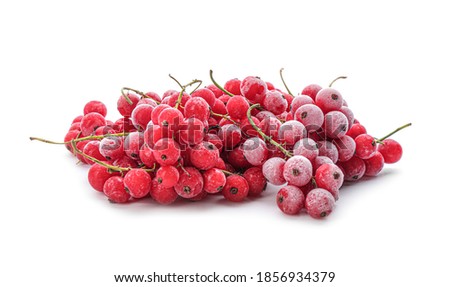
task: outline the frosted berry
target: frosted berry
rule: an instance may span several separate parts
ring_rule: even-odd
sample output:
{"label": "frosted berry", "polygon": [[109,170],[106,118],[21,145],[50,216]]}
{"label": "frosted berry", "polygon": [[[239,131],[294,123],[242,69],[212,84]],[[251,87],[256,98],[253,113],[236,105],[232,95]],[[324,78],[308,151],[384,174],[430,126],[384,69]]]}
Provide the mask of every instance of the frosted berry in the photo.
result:
{"label": "frosted berry", "polygon": [[362,159],[367,159],[373,156],[377,149],[377,145],[375,139],[371,136],[367,134],[363,134],[358,136],[354,139],[356,145],[355,149],[355,155]]}
{"label": "frosted berry", "polygon": [[365,165],[366,169],[364,175],[369,176],[375,176],[379,174],[383,168],[384,166],[384,158],[382,154],[378,151],[370,158],[364,160]]}
{"label": "frosted berry", "polygon": [[316,219],[324,218],[330,214],[334,210],[335,204],[335,200],[331,193],[324,189],[320,188],[315,188],[308,193],[305,200],[305,206],[307,211],[310,216]]}
{"label": "frosted berry", "polygon": [[180,172],[180,177],[178,182],[174,188],[178,195],[184,198],[192,198],[198,195],[202,192],[204,183],[203,178],[200,172],[196,168],[192,167],[184,167],[185,171]]}
{"label": "frosted berry", "polygon": [[127,192],[125,187],[123,178],[119,176],[113,176],[109,178],[108,178],[105,183],[103,189],[104,194],[106,195],[111,202],[118,203],[124,203],[129,201],[131,197],[129,193]]}
{"label": "frosted berry", "polygon": [[262,169],[261,167],[251,167],[244,172],[242,176],[247,180],[249,187],[249,196],[256,196],[262,193],[265,189],[267,185],[267,181],[263,174]]}
{"label": "frosted berry", "polygon": [[304,206],[305,197],[301,189],[295,186],[291,185],[286,186],[281,188],[278,192],[276,197],[276,201],[279,208],[282,212],[286,214],[293,215],[298,214]]}
{"label": "frosted berry", "polygon": [[293,185],[300,187],[305,185],[311,180],[312,176],[312,166],[309,160],[302,156],[293,156],[287,160],[284,166],[283,171],[283,175],[288,184]]}
{"label": "frosted berry", "polygon": [[342,171],[341,171],[339,167],[333,164],[322,164],[316,171],[315,175],[315,179],[317,187],[322,188],[328,190],[334,197],[337,201],[339,197],[339,190],[342,185],[344,181],[344,175]]}
{"label": "frosted berry", "polygon": [[142,169],[135,168],[128,171],[124,178],[124,184],[126,189],[133,198],[142,198],[148,195],[150,191],[151,187],[151,177],[149,173]]}
{"label": "frosted berry", "polygon": [[279,157],[272,157],[267,160],[263,165],[262,170],[264,175],[268,182],[275,185],[281,185],[285,183],[286,183],[286,181],[283,175],[284,167],[284,166],[286,162],[285,160]]}
{"label": "frosted berry", "polygon": [[225,175],[220,169],[216,168],[212,168],[207,170],[203,173],[204,186],[204,190],[208,193],[212,194],[221,192],[226,182],[226,177]]}

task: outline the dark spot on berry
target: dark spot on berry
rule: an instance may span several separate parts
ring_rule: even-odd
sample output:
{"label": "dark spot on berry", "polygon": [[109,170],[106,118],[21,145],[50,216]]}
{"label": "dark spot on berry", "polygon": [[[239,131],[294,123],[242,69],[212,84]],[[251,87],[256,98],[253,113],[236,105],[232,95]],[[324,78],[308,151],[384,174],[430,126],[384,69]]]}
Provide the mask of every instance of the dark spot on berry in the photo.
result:
{"label": "dark spot on berry", "polygon": [[214,145],[212,144],[210,144],[206,147],[210,150],[213,150],[214,149]]}
{"label": "dark spot on berry", "polygon": [[372,141],[372,146],[375,146],[376,145],[376,141],[374,141],[376,140]]}
{"label": "dark spot on berry", "polygon": [[238,188],[234,187],[230,189],[230,193],[233,194],[237,194],[238,190]]}
{"label": "dark spot on berry", "polygon": [[218,192],[222,191],[223,187],[224,186],[220,186],[217,188],[217,191],[220,191]]}
{"label": "dark spot on berry", "polygon": [[333,178],[335,179],[339,179],[340,175],[338,172],[334,172],[333,174]]}
{"label": "dark spot on berry", "polygon": [[138,158],[138,155],[135,153],[131,153],[131,157],[136,158]]}
{"label": "dark spot on berry", "polygon": [[357,178],[358,180],[358,176],[356,175],[352,177],[352,178],[356,180]]}
{"label": "dark spot on berry", "polygon": [[163,154],[162,156],[161,154],[161,159],[164,160],[168,159],[167,158],[167,156]]}
{"label": "dark spot on berry", "polygon": [[341,129],[342,131],[346,131],[347,129],[347,125],[343,125]]}
{"label": "dark spot on berry", "polygon": [[326,217],[327,216],[327,212],[323,211],[325,212],[320,213],[320,217]]}
{"label": "dark spot on berry", "polygon": [[294,176],[298,176],[300,173],[300,171],[298,169],[294,168],[293,170],[292,168],[292,173]]}
{"label": "dark spot on berry", "polygon": [[332,100],[338,100],[339,98],[340,97],[336,94],[332,94],[331,97]]}
{"label": "dark spot on berry", "polygon": [[124,188],[126,192],[127,193],[129,194],[130,193],[128,188],[127,187]]}
{"label": "dark spot on berry", "polygon": [[183,188],[183,192],[187,193],[188,195],[191,191],[191,188],[188,186],[184,186]]}
{"label": "dark spot on berry", "polygon": [[284,199],[283,196],[279,196],[278,198],[278,202],[281,203],[282,203]]}
{"label": "dark spot on berry", "polygon": [[301,119],[303,119],[307,117],[308,113],[307,112],[303,112],[301,115]]}
{"label": "dark spot on berry", "polygon": [[111,160],[111,157],[108,156],[104,157],[108,160]]}
{"label": "dark spot on berry", "polygon": [[157,181],[160,185],[162,182],[162,178],[159,177],[158,179],[157,177]]}
{"label": "dark spot on berry", "polygon": [[167,121],[165,119],[161,124],[166,127],[169,125]]}

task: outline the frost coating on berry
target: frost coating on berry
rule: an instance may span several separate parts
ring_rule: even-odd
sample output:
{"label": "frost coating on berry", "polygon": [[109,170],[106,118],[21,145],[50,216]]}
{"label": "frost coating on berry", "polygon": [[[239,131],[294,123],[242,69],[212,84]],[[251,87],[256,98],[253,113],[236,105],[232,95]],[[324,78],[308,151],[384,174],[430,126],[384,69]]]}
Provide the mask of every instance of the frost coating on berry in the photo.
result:
{"label": "frost coating on berry", "polygon": [[305,204],[306,209],[309,215],[315,219],[319,219],[323,218],[327,216],[334,210],[335,204],[335,200],[331,193],[324,189],[321,188],[317,188],[310,191],[306,197]]}
{"label": "frost coating on berry", "polygon": [[293,150],[294,155],[300,155],[305,157],[312,162],[319,154],[319,150],[318,145],[313,139],[309,138],[304,138],[295,143]]}
{"label": "frost coating on berry", "polygon": [[111,202],[118,203],[124,203],[128,201],[131,197],[130,194],[127,193],[124,185],[123,178],[119,176],[111,176],[105,183],[103,189],[105,194]]}
{"label": "frost coating on berry", "polygon": [[299,95],[294,97],[291,103],[291,108],[290,113],[291,111],[292,115],[295,115],[296,111],[302,106],[308,104],[314,104],[314,100],[310,97],[305,95]]}
{"label": "frost coating on berry", "polygon": [[384,158],[382,154],[378,151],[370,158],[364,160],[365,165],[366,169],[364,175],[369,176],[375,176],[379,174],[383,168],[384,166]]}
{"label": "frost coating on berry", "polygon": [[339,197],[339,190],[342,185],[344,181],[344,175],[340,168],[333,164],[323,164],[316,170],[315,177],[317,187],[322,188],[328,190],[334,197],[337,201]]}
{"label": "frost coating on berry", "polygon": [[321,128],[324,122],[324,115],[321,109],[315,105],[311,104],[305,104],[298,108],[294,115],[295,120],[296,120],[302,123],[308,131],[316,131]]}
{"label": "frost coating on berry", "polygon": [[335,163],[337,162],[339,157],[339,153],[337,148],[332,142],[328,141],[321,141],[317,142],[319,146],[319,155],[321,156],[325,156],[329,158]]}
{"label": "frost coating on berry", "polygon": [[247,161],[254,166],[261,166],[267,159],[269,155],[269,152],[265,143],[263,140],[257,137],[253,137],[246,140],[242,146],[243,150],[243,154]]}
{"label": "frost coating on berry", "polygon": [[278,131],[278,138],[280,142],[285,143],[288,145],[293,145],[298,141],[306,137],[306,130],[304,125],[300,122],[293,120],[289,120],[291,121],[287,121],[281,125]]}
{"label": "frost coating on berry", "polygon": [[281,92],[274,90],[272,91],[267,91],[264,101],[263,105],[265,109],[271,112],[276,115],[278,115],[286,111],[288,105],[287,101],[283,96]]}
{"label": "frost coating on berry", "polygon": [[294,155],[294,156],[288,159],[285,164],[283,170],[283,175],[288,184],[293,185],[300,187],[305,185],[311,180],[312,176],[312,166],[310,161],[306,157],[302,156],[298,156]]}
{"label": "frost coating on berry", "polygon": [[276,201],[279,208],[282,212],[286,214],[293,215],[298,214],[304,206],[305,197],[301,189],[295,186],[291,185],[286,186],[281,188],[277,194]]}
{"label": "frost coating on berry", "polygon": [[146,196],[150,192],[151,186],[151,177],[148,172],[142,169],[136,169],[136,168],[127,172],[124,178],[124,183],[125,187],[133,198],[142,198]]}
{"label": "frost coating on berry", "polygon": [[348,129],[348,121],[346,116],[342,113],[338,111],[332,111],[325,114],[324,128],[325,134],[325,135],[330,138],[339,138],[343,136],[347,133]]}
{"label": "frost coating on berry", "polygon": [[247,181],[249,185],[249,195],[251,196],[255,196],[261,194],[265,189],[267,185],[267,181],[263,174],[262,169],[261,167],[251,167],[244,172],[243,176]]}
{"label": "frost coating on berry", "polygon": [[286,162],[285,160],[279,157],[272,157],[267,160],[263,165],[262,170],[264,175],[268,182],[269,182],[275,185],[281,185],[285,183],[286,183],[286,181],[283,175],[283,172],[284,166]]}
{"label": "frost coating on berry", "polygon": [[178,195],[185,198],[192,198],[198,195],[202,192],[204,183],[203,178],[200,172],[196,168],[192,167],[184,167],[185,171],[180,173],[180,177],[178,182],[174,188]]}
{"label": "frost coating on berry", "polygon": [[331,111],[336,111],[338,110],[342,107],[343,103],[343,99],[340,93],[336,90],[332,88],[325,88],[323,89],[322,89],[317,93],[315,101],[318,107],[321,108],[324,113],[327,113]]}
{"label": "frost coating on berry", "polygon": [[374,138],[371,136],[367,134],[363,134],[358,136],[354,139],[356,147],[355,148],[355,155],[362,159],[367,159],[373,156],[377,149],[377,145]]}
{"label": "frost coating on berry", "polygon": [[240,87],[241,95],[248,99],[251,104],[259,103],[262,104],[264,100],[266,92],[267,92],[267,86],[265,82],[259,78],[257,77],[249,76],[244,79],[241,83]]}
{"label": "frost coating on berry", "polygon": [[356,181],[360,179],[364,174],[366,169],[365,164],[363,160],[356,156],[353,156],[351,159],[345,162],[339,162],[338,165],[340,167],[344,174],[344,180],[347,181]]}
{"label": "frost coating on berry", "polygon": [[201,143],[194,146],[190,150],[190,159],[193,166],[201,170],[207,170],[214,167],[219,157],[219,152],[215,145],[209,142],[205,141]]}
{"label": "frost coating on berry", "polygon": [[339,161],[346,161],[350,159],[355,153],[356,148],[356,144],[354,140],[349,136],[345,135],[340,138],[333,141],[338,150],[339,157]]}

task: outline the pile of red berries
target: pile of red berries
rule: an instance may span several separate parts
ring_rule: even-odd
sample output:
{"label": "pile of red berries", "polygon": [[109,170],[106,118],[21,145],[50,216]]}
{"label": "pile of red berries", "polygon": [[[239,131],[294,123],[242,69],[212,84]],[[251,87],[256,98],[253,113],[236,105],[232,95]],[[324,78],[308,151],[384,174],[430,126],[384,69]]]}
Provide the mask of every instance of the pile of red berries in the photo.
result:
{"label": "pile of red berries", "polygon": [[[170,204],[180,198],[198,201],[212,194],[220,194],[229,201],[240,202],[259,195],[265,190],[267,182],[281,187],[276,197],[277,206],[286,214],[298,214],[304,208],[312,218],[323,218],[332,212],[339,197],[339,191],[344,181],[356,181],[365,176],[376,176],[382,169],[385,163],[395,163],[402,157],[402,149],[399,143],[386,137],[411,124],[403,126],[385,137],[377,139],[366,133],[365,127],[357,121],[339,91],[331,87],[323,88],[315,84],[305,87],[299,96],[293,96],[285,84],[286,93],[257,77],[249,76],[242,80],[234,79],[227,81],[223,87],[214,80],[211,70],[211,80],[215,83],[200,89],[201,81],[194,80],[186,85],[179,84],[180,91],[168,90],[161,97],[153,92],[144,93],[134,89],[124,88],[117,102],[117,108],[122,117],[113,122],[106,119],[107,107],[100,101],[91,101],[84,106],[84,113],[74,119],[62,143],[82,162],[91,165],[88,174],[88,181],[94,189],[103,193],[113,203],[123,203],[149,197],[161,204]],[[197,84],[196,88],[189,94],[186,89]],[[49,143],[53,142],[37,138],[31,138]]]}

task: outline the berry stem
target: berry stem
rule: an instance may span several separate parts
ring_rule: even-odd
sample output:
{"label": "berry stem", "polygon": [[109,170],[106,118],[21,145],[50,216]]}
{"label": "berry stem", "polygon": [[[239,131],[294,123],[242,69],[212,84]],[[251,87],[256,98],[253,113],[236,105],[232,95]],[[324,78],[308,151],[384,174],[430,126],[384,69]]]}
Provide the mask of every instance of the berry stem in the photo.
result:
{"label": "berry stem", "polygon": [[133,104],[131,100],[128,96],[129,91],[135,92],[136,93],[143,97],[146,97],[145,93],[142,92],[138,90],[132,88],[124,87],[121,90],[122,95],[131,106]]}
{"label": "berry stem", "polygon": [[256,125],[251,116],[251,111],[255,108],[259,108],[260,106],[259,104],[255,104],[251,106],[250,106],[248,110],[247,111],[247,117],[249,121],[252,126],[265,140],[270,142],[271,144],[275,146],[284,154],[289,158],[293,156],[294,155],[287,150],[280,144],[267,135]]}
{"label": "berry stem", "polygon": [[214,116],[217,116],[223,118],[232,122],[233,124],[238,125],[238,124],[227,115],[220,114],[216,113],[211,110],[210,109],[210,114]]}
{"label": "berry stem", "polygon": [[77,142],[88,140],[91,140],[102,139],[106,137],[115,137],[126,136],[130,133],[126,132],[122,132],[124,133],[109,134],[101,135],[93,135],[75,139],[70,141],[64,142],[57,142],[41,138],[37,137],[30,137],[28,138],[32,141],[35,140],[46,143],[51,144],[56,144],[60,145],[65,144],[71,144],[72,141]]}
{"label": "berry stem", "polygon": [[346,76],[340,76],[336,78],[329,84],[329,87],[333,87],[332,86],[337,80],[341,79],[345,79],[348,77]]}
{"label": "berry stem", "polygon": [[213,72],[214,71],[210,70],[210,76],[211,80],[215,86],[221,90],[223,92],[231,97],[235,96],[234,95],[228,91],[226,90],[221,86],[217,83],[213,77]]}
{"label": "berry stem", "polygon": [[289,89],[285,81],[283,76],[283,72],[284,68],[281,68],[280,71],[280,76],[284,86],[285,86],[286,89],[288,93],[292,96],[293,96],[293,95]]}
{"label": "berry stem", "polygon": [[[179,109],[178,108],[181,103],[182,98],[183,94],[188,86],[190,86],[196,83],[199,83],[198,87],[196,89],[202,84],[202,81],[200,80],[195,79],[193,80],[187,84],[183,86],[182,87],[175,105],[175,109]],[[171,78],[173,78],[179,85],[179,83],[176,79],[171,76]]]}
{"label": "berry stem", "polygon": [[[73,140],[69,143],[71,143],[74,153],[74,155],[79,154],[88,159],[94,162],[107,168],[109,169],[107,170],[122,172],[128,171],[132,169],[131,167],[125,168],[108,164],[84,153],[77,148],[75,140]],[[151,172],[155,171],[155,164],[154,167],[151,169],[143,169],[144,171]]]}
{"label": "berry stem", "polygon": [[235,174],[226,170],[221,169],[222,172],[226,175],[232,175]]}
{"label": "berry stem", "polygon": [[175,81],[179,86],[182,90],[183,86],[175,77],[174,77],[170,74],[169,73],[169,77]]}
{"label": "berry stem", "polygon": [[385,136],[379,139],[377,139],[377,142],[381,142],[401,130],[412,125],[412,123],[408,123],[396,129],[392,132]]}

